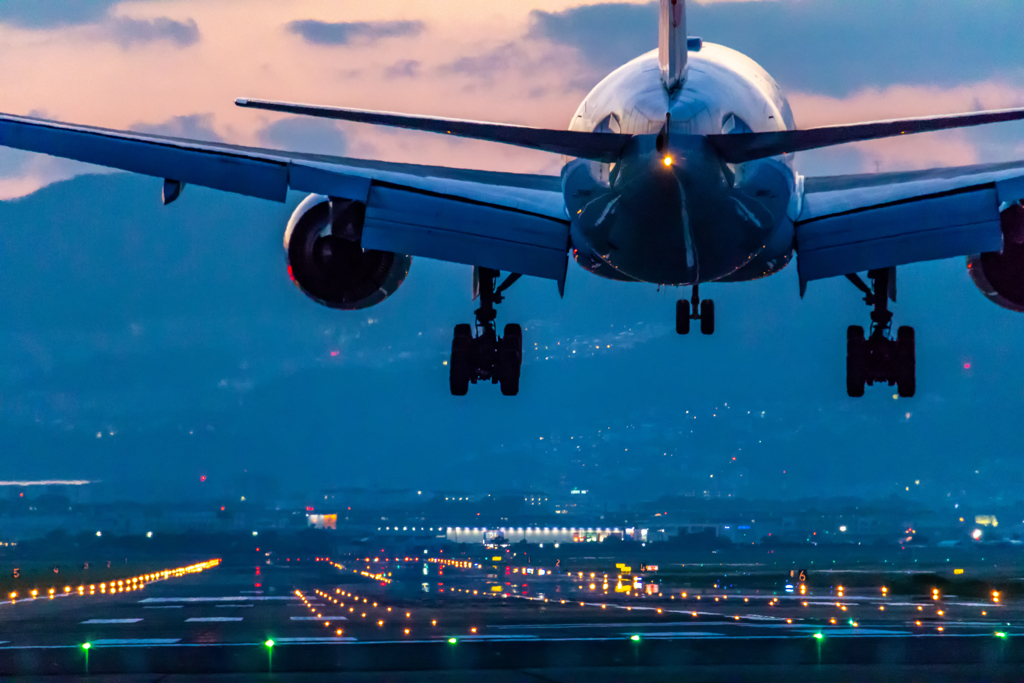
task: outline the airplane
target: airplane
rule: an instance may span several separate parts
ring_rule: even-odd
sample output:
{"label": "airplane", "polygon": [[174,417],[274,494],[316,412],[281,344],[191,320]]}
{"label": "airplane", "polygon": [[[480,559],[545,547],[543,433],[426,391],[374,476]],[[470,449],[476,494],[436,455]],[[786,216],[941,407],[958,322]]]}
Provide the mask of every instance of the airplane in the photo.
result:
{"label": "airplane", "polygon": [[519,393],[523,337],[521,326],[507,323],[499,337],[496,307],[522,275],[554,280],[563,296],[569,258],[594,275],[616,281],[692,287],[691,297],[676,302],[676,332],[687,335],[694,321],[707,336],[715,330],[714,300],[700,298],[700,284],[749,282],[778,273],[795,258],[801,297],[812,280],[845,276],[861,291],[871,311],[869,333],[856,324],[847,330],[847,394],[862,397],[868,384],[895,385],[901,397],[916,394],[916,340],[912,326],[892,327],[898,265],[966,256],[969,275],[989,300],[1008,309],[1024,313],[1024,161],[908,172],[806,178],[795,170],[798,152],[848,143],[1024,119],[1024,108],[800,129],[780,87],[763,68],[742,53],[687,35],[685,0],[660,0],[658,47],[613,71],[586,96],[565,130],[250,99],[236,100],[239,107],[408,129],[540,150],[565,157],[560,176],[504,173],[294,153],[113,130],[0,114],[0,145],[163,178],[163,203],[175,202],[188,183],[283,203],[289,190],[308,193],[289,220],[284,237],[288,273],[302,292],[323,305],[349,311],[377,305],[399,289],[415,256],[472,265],[476,323],[455,326],[449,364],[450,394],[465,396],[471,384],[490,381],[506,396]]}

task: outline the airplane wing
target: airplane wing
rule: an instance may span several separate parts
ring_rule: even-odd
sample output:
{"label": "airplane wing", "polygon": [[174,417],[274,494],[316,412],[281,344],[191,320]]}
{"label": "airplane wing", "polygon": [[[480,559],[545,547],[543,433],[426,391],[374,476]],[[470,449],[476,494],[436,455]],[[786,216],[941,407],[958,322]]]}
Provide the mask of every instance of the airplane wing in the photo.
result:
{"label": "airplane wing", "polygon": [[801,288],[813,280],[912,263],[1002,250],[1003,236],[1000,215],[1006,206],[1024,200],[1024,161],[912,172],[805,178],[802,209],[796,222],[796,247]]}
{"label": "airplane wing", "polygon": [[289,189],[363,202],[367,207],[362,246],[553,279],[563,286],[568,262],[569,225],[559,177],[492,172],[374,161],[246,147],[74,125],[33,118],[0,114],[0,146],[47,154],[164,179],[164,202],[174,201],[187,183],[284,203]]}

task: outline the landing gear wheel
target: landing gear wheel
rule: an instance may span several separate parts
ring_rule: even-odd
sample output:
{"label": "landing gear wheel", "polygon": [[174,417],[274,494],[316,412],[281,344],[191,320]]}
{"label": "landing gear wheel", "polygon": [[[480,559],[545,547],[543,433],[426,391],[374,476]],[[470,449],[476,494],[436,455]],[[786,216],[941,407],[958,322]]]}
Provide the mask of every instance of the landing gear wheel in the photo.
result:
{"label": "landing gear wheel", "polygon": [[691,318],[690,307],[690,302],[685,300],[678,300],[676,306],[676,330],[678,335],[687,335],[690,331],[690,322]]}
{"label": "landing gear wheel", "polygon": [[864,334],[864,328],[860,326],[850,326],[847,331],[847,353],[846,370],[847,376],[846,380],[848,397],[864,397],[866,378],[866,342]]}
{"label": "landing gear wheel", "polygon": [[497,364],[501,393],[506,396],[514,396],[518,394],[522,357],[522,330],[519,324],[507,324],[504,329],[504,335],[499,345]]}
{"label": "landing gear wheel", "polygon": [[714,302],[711,300],[705,300],[700,303],[699,312],[700,310],[700,329],[702,334],[707,335],[713,335],[715,328],[715,313]]}
{"label": "landing gear wheel", "polygon": [[472,327],[468,324],[459,324],[455,328],[449,365],[450,375],[450,386],[451,394],[457,396],[466,396],[470,385],[472,345]]}
{"label": "landing gear wheel", "polygon": [[914,396],[916,392],[916,365],[915,332],[913,327],[903,326],[898,329],[896,341],[896,352],[895,356],[898,393],[900,397],[909,398]]}

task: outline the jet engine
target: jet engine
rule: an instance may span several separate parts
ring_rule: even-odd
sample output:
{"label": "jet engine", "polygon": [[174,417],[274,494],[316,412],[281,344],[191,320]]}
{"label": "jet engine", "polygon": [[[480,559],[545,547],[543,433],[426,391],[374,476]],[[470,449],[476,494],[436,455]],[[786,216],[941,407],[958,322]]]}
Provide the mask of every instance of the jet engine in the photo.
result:
{"label": "jet engine", "polygon": [[968,257],[967,265],[969,274],[978,288],[993,302],[1005,308],[1018,312],[1024,312],[1024,205],[1015,204],[1001,213],[1001,219],[1004,242],[1002,252],[990,252]]}
{"label": "jet engine", "polygon": [[333,199],[320,195],[310,195],[297,207],[288,224],[284,238],[289,274],[292,280],[307,296],[328,307],[343,310],[357,310],[379,304],[398,289],[408,274],[412,258],[408,256],[362,248],[360,242],[365,214],[365,204]]}

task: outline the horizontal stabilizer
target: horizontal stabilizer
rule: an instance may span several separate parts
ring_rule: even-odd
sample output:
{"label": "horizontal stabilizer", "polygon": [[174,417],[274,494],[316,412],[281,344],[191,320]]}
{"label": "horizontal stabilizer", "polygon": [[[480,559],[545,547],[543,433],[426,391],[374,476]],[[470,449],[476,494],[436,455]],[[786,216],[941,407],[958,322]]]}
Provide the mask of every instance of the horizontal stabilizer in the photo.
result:
{"label": "horizontal stabilizer", "polygon": [[786,154],[849,143],[920,133],[976,126],[993,123],[1024,120],[1024,109],[1003,110],[947,116],[894,120],[817,128],[804,130],[714,135],[708,136],[710,142],[725,162],[739,163]]}
{"label": "horizontal stabilizer", "polygon": [[410,115],[373,111],[243,99],[238,99],[235,104],[242,107],[339,120],[367,123],[430,132],[501,143],[575,157],[610,162],[618,160],[631,135],[611,133],[596,133],[543,129],[514,125]]}

